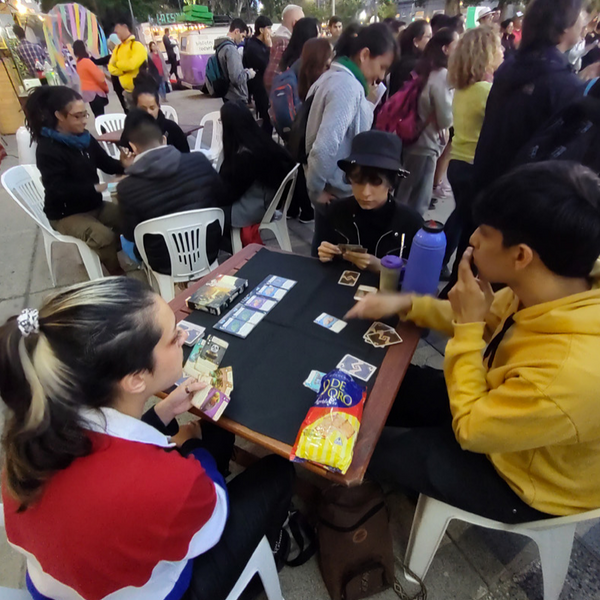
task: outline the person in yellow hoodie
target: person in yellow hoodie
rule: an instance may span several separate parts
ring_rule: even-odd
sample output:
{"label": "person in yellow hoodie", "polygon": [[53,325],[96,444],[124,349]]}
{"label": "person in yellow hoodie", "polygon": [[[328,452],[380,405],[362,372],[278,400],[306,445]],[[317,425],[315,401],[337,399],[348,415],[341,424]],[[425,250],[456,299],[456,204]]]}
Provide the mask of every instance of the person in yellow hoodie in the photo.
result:
{"label": "person in yellow hoodie", "polygon": [[[370,464],[372,475],[410,491],[427,494],[462,509],[510,524],[600,508],[600,269],[600,180],[590,169],[574,163],[551,161],[520,167],[493,184],[476,202],[473,215],[478,226],[460,263],[459,278],[447,301],[407,294],[379,294],[366,297],[348,312],[347,318],[377,319],[395,314],[420,326],[440,330],[451,336],[445,352],[444,372],[410,366]],[[490,282],[508,286],[494,295]],[[478,269],[479,279],[473,275],[472,264]]]}
{"label": "person in yellow hoodie", "polygon": [[132,33],[129,25],[124,19],[120,19],[115,23],[114,32],[118,37],[121,43],[115,48],[108,64],[108,69],[111,75],[118,76],[124,91],[124,96],[129,108],[132,108],[132,98],[131,94],[134,87],[134,80],[141,68],[148,60],[148,54],[146,49],[143,44],[136,40]]}

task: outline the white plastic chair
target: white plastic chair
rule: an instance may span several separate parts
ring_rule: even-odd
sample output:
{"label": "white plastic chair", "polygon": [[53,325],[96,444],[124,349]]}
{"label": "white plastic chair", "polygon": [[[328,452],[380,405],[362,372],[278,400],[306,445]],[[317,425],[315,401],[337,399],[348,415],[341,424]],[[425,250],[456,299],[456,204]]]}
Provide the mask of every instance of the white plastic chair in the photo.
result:
{"label": "white plastic chair", "polygon": [[[2,587],[0,587],[0,600],[31,600],[31,596],[27,590]],[[4,529],[4,515],[3,506],[0,502],[0,528]]]}
{"label": "white plastic chair", "polygon": [[[154,280],[158,285],[158,292],[168,302],[175,297],[174,286],[175,282],[187,282],[200,278],[215,269],[218,265],[217,261],[210,265],[206,253],[206,240],[207,226],[214,221],[218,221],[223,232],[224,226],[224,214],[221,208],[207,208],[176,213],[148,220],[137,225],[134,232],[135,243],[139,253],[148,272],[150,281]],[[143,241],[144,235],[161,235],[165,241],[169,253],[171,265],[171,275],[160,274],[151,269],[148,260]]]}
{"label": "white plastic chair", "polygon": [[[293,197],[300,165],[296,164],[282,182],[266,212],[259,226],[259,232],[263,230],[269,230],[273,232],[281,249],[291,252],[292,248],[287,225],[287,213]],[[231,227],[231,234],[232,248],[234,253],[240,251],[242,247],[240,228]],[[281,218],[274,220],[275,212],[278,208],[285,193],[287,188],[287,193],[281,209]]]}
{"label": "white plastic chair", "polygon": [[237,600],[246,588],[253,577],[258,573],[261,580],[268,600],[283,600],[277,570],[270,545],[266,537],[263,537],[246,566],[244,570],[226,600]]}
{"label": "white plastic chair", "polygon": [[178,116],[176,111],[172,106],[168,105],[161,104],[161,109],[165,117],[175,122],[175,123],[179,123]]}
{"label": "white plastic chair", "polygon": [[11,168],[4,173],[1,178],[2,185],[13,199],[38,225],[42,231],[47,262],[53,286],[57,286],[52,266],[52,243],[57,242],[76,244],[90,280],[98,279],[103,277],[102,265],[98,256],[85,242],[74,237],[60,234],[52,228],[43,210],[44,202],[44,190],[41,180],[41,176],[35,165],[20,165]]}
{"label": "white plastic chair", "polygon": [[36,156],[37,142],[32,141],[30,133],[25,126],[22,126],[17,129],[16,135],[19,164],[36,164]]}
{"label": "white plastic chair", "polygon": [[[202,152],[211,162],[216,170],[220,165],[223,149],[223,129],[219,111],[215,111],[205,115],[202,119],[200,124],[200,128],[197,133],[195,145],[192,151]],[[202,147],[202,142],[204,129],[208,123],[212,123],[212,131],[210,145],[208,149]]]}
{"label": "white plastic chair", "polygon": [[[126,115],[123,113],[109,113],[111,114],[100,115],[95,118],[95,127],[98,135],[102,135],[104,133],[121,131],[124,127]],[[119,160],[120,156],[120,152],[119,148],[116,144],[109,142],[100,142],[105,151],[114,159]]]}
{"label": "white plastic chair", "polygon": [[448,525],[452,518],[490,529],[514,533],[526,536],[536,542],[539,550],[543,576],[544,600],[558,600],[567,574],[576,526],[580,522],[600,518],[600,509],[569,516],[553,518],[519,524],[507,524],[482,517],[454,507],[421,494],[419,498],[406,552],[405,563],[414,574],[423,579],[427,572]]}

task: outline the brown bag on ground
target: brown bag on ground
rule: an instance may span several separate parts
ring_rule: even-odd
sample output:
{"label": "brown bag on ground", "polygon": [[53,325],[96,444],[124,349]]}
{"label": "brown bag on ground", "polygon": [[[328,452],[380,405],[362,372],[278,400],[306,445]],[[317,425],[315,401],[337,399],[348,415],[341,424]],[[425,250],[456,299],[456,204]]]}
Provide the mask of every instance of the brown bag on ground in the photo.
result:
{"label": "brown bag on ground", "polygon": [[319,561],[322,576],[332,600],[359,600],[376,594],[392,586],[394,582],[394,560],[391,534],[389,528],[389,516],[381,486],[374,482],[366,482],[359,486],[350,488],[339,486],[333,486],[324,491],[319,510],[318,536],[320,552]]}

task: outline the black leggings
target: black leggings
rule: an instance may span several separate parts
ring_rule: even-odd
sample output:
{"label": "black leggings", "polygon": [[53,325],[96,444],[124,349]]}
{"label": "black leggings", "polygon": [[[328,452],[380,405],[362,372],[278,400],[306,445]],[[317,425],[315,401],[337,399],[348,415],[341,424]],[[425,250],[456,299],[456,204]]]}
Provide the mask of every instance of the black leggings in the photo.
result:
{"label": "black leggings", "polygon": [[456,507],[488,518],[506,523],[518,523],[549,518],[553,516],[540,512],[523,502],[498,473],[486,455],[462,450],[454,435],[446,385],[442,371],[430,368],[411,365],[406,376],[370,463],[369,471],[376,479],[389,482],[404,490],[414,493],[422,493]]}
{"label": "black leggings", "polygon": [[93,100],[89,103],[93,113],[95,117],[102,115],[104,115],[104,109],[108,102],[108,98],[98,95],[96,95]]}
{"label": "black leggings", "polygon": [[[293,465],[287,459],[271,454],[252,465],[228,484],[229,512],[226,526],[219,542],[210,550],[194,559],[192,580],[183,600],[225,600],[241,574],[261,539],[265,535],[273,547],[290,508],[295,474]],[[221,471],[228,463],[231,449],[226,435],[215,427],[208,436],[204,435],[205,427],[203,422],[204,445],[213,455]]]}

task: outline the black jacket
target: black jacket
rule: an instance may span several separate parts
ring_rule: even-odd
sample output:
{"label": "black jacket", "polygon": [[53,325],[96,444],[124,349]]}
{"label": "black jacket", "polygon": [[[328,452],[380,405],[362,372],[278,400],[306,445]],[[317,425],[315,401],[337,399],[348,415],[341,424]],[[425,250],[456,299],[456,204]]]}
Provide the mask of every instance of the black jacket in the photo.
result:
{"label": "black jacket", "polygon": [[411,208],[397,202],[392,198],[381,208],[374,210],[362,210],[353,196],[345,199],[335,200],[326,206],[325,213],[327,220],[327,227],[324,231],[323,240],[335,244],[359,244],[366,248],[369,254],[381,258],[388,254],[398,254],[401,247],[402,233],[406,234],[405,245],[403,256],[408,257],[410,246],[415,235],[423,225],[423,220],[419,214]]}
{"label": "black jacket", "polygon": [[87,212],[100,208],[102,204],[102,194],[96,191],[94,186],[99,183],[97,168],[108,174],[123,174],[123,168],[120,162],[111,158],[102,148],[95,138],[91,137],[90,145],[86,151],[79,150],[47,137],[39,137],[36,153],[36,164],[40,172],[45,191],[44,211],[49,220],[58,220],[68,216]]}
{"label": "black jacket", "polygon": [[270,48],[264,44],[261,40],[256,37],[246,39],[243,54],[243,66],[246,68],[251,68],[255,70],[257,75],[254,79],[258,79],[262,80],[270,59]]}
{"label": "black jacket", "polygon": [[474,168],[476,192],[483,189],[508,171],[516,155],[532,137],[553,115],[583,94],[586,85],[574,73],[566,57],[554,46],[543,51],[523,53],[519,52],[505,61],[495,74],[494,81],[487,103],[484,121],[475,155]]}
{"label": "black jacket", "polygon": [[410,80],[412,71],[414,71],[419,58],[417,55],[406,55],[393,64],[390,70],[390,79],[388,96],[390,97],[402,88],[405,83]]}
{"label": "black jacket", "polygon": [[[182,153],[189,153],[190,151],[189,145],[186,137],[184,133],[177,123],[170,119],[167,119],[160,110],[156,120],[167,140],[167,144],[174,147]],[[129,141],[125,130],[124,130],[118,144],[124,147],[129,147]]]}
{"label": "black jacket", "polygon": [[[126,171],[128,176],[117,185],[117,194],[123,217],[123,234],[126,239],[134,241],[134,230],[139,223],[157,217],[184,211],[205,208],[227,206],[228,200],[222,182],[206,157],[201,153],[182,154],[173,147],[166,146],[141,155]],[[170,263],[168,253],[162,237],[148,236],[145,246],[150,265],[155,271],[170,275]],[[211,263],[217,256],[222,233],[218,224],[214,223],[209,226],[207,233],[207,253]]]}

